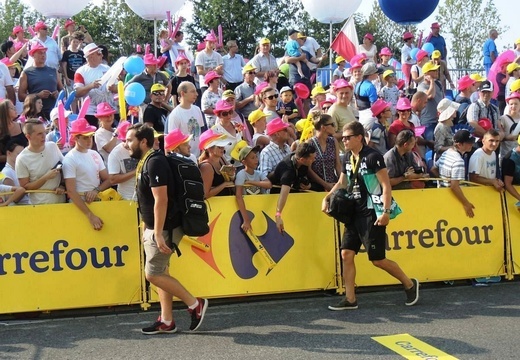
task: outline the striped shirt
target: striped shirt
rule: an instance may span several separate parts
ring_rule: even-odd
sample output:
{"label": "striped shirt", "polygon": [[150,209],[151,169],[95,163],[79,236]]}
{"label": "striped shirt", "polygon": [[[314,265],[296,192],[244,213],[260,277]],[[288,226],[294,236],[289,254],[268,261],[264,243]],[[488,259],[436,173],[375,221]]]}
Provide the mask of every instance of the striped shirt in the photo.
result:
{"label": "striped shirt", "polygon": [[283,159],[283,158],[291,153],[289,145],[285,144],[282,148],[274,142],[270,142],[260,153],[259,166],[262,176],[267,176],[270,172],[274,170],[278,163],[280,163]]}
{"label": "striped shirt", "polygon": [[461,181],[465,180],[465,164],[463,159],[461,155],[458,151],[453,148],[449,148],[451,149],[446,150],[436,162],[435,165],[439,170],[439,174],[442,179],[446,179],[446,181],[438,181],[438,187],[450,187],[450,180],[457,180]]}

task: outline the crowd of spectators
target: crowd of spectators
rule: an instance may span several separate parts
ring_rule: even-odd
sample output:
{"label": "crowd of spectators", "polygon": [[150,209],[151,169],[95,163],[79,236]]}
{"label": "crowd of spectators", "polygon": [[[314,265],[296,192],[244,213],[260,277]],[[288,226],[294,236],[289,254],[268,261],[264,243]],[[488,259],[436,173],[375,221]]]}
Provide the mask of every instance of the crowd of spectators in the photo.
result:
{"label": "crowd of spectators", "polygon": [[[221,48],[214,32],[208,33],[195,55],[184,43],[182,30],[170,37],[163,31],[160,35],[161,54],[139,53],[146,67],[140,75],[128,76],[123,69],[117,79],[143,84],[146,92],[145,101],[132,119],[153,128],[156,133],[156,151],[176,151],[165,140],[170,133],[185,140],[176,146],[188,146],[189,157],[200,164],[206,196],[236,195],[246,231],[252,227],[242,197],[247,194],[282,193],[285,200],[290,191],[329,191],[338,180],[344,166],[343,127],[350,122],[359,121],[365,128],[365,144],[383,154],[393,189],[410,189],[431,186],[427,179],[435,175],[440,176],[439,186],[452,188],[469,216],[473,216],[473,207],[461,190],[461,181],[468,180],[506,190],[520,201],[520,196],[513,186],[519,184],[520,80],[516,80],[520,67],[516,62],[505,65],[507,87],[503,112],[492,102],[493,83],[478,74],[458,79],[456,101],[445,98],[446,85],[455,87],[445,65],[446,48],[439,39],[439,24],[432,24],[432,37],[440,46],[430,56],[424,49],[418,52],[415,60],[406,56],[413,47],[414,35],[407,32],[403,36],[403,71],[409,78],[398,82],[396,70],[389,63],[393,51],[386,47],[378,53],[371,34],[365,35],[359,51],[346,68],[346,59],[338,55],[334,80],[328,90],[315,80],[316,65],[326,58],[314,39],[296,30],[289,30],[287,52],[281,61],[272,55],[270,39],[259,39],[257,53],[250,61],[240,55],[237,41],[229,40]],[[6,58],[0,64],[0,72],[10,75],[0,86],[0,166],[4,175],[0,182],[15,193],[11,196],[2,196],[2,205],[56,203],[70,200],[85,214],[95,229],[102,228],[102,222],[86,205],[98,199],[99,193],[114,187],[124,199],[132,199],[137,164],[128,154],[124,137],[130,123],[121,119],[116,84],[102,84],[100,80],[110,69],[102,47],[96,44],[85,28],[68,19],[65,26],[67,33],[59,46],[48,34],[48,27],[42,20],[35,25],[36,35],[31,39],[25,39],[20,25],[13,30],[14,41],[7,41],[0,47]],[[59,134],[57,100],[61,90],[74,91],[79,100],[65,116],[69,126],[66,134]],[[82,118],[74,118],[87,95],[91,101]],[[416,84],[415,95],[405,95],[404,86]],[[301,98],[298,86],[306,88],[311,98]],[[43,190],[25,195],[24,190]]]}

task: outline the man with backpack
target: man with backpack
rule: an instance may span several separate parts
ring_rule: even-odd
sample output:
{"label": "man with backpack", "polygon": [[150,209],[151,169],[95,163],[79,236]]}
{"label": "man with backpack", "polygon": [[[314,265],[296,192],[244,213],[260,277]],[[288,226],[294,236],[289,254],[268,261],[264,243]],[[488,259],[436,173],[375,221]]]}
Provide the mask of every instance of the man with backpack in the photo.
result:
{"label": "man with backpack", "polygon": [[488,129],[484,129],[481,122],[479,125],[479,120],[486,119],[491,120],[492,128],[497,129],[499,117],[499,108],[491,103],[491,99],[493,95],[493,84],[487,80],[482,82],[479,88],[479,98],[476,102],[469,105],[467,112],[467,123],[475,129],[473,135],[476,137],[482,138]]}
{"label": "man with backpack", "polygon": [[458,80],[458,87],[459,93],[454,101],[460,104],[459,108],[457,111],[457,116],[455,119],[454,124],[461,123],[467,123],[467,109],[472,102],[470,98],[472,94],[476,89],[475,83],[477,82],[468,75],[465,75]]}
{"label": "man with backpack", "polygon": [[175,193],[174,178],[166,157],[162,152],[153,151],[154,137],[153,128],[137,124],[129,128],[126,137],[126,142],[129,149],[130,156],[139,160],[136,171],[137,182],[136,189],[140,214],[145,226],[143,234],[143,243],[146,255],[145,274],[148,281],[156,286],[159,294],[161,313],[156,322],[150,326],[142,329],[142,333],[149,335],[163,333],[175,333],[177,329],[172,314],[172,299],[174,295],[183,301],[188,307],[191,318],[190,330],[195,331],[200,327],[208,306],[208,300],[194,297],[180,282],[169,274],[169,261],[172,254],[172,250],[184,235],[182,228],[182,216],[175,201]]}

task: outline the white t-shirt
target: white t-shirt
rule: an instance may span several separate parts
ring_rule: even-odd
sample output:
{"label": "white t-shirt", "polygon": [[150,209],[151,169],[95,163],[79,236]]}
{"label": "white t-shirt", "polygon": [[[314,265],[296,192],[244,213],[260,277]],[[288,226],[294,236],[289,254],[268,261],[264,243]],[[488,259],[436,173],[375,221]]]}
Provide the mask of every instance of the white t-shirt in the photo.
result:
{"label": "white t-shirt", "polygon": [[[202,66],[204,70],[211,69],[215,69],[218,65],[222,65],[223,61],[222,57],[218,52],[214,51],[210,54],[209,54],[204,50],[197,54],[195,61],[195,66]],[[204,75],[199,75],[199,82],[201,87],[206,86],[204,82]]]}
{"label": "white t-shirt", "polygon": [[[244,168],[237,173],[235,181],[235,186],[243,186],[245,183],[245,181],[262,181],[267,179],[267,176],[263,175],[260,171],[256,170],[255,169],[253,174],[248,174]],[[246,195],[265,194],[268,190],[255,186],[250,186],[244,187],[244,193],[242,194]]]}
{"label": "white t-shirt", "polygon": [[[64,162],[64,157],[56,144],[52,142],[46,142],[43,152],[33,152],[26,148],[17,156],[15,167],[16,175],[18,179],[29,178],[29,182],[36,181],[44,175],[50,170],[55,167],[58,162]],[[65,202],[65,195],[59,195],[48,193],[30,193],[29,197],[32,204],[46,204],[61,203]],[[38,190],[54,190],[60,185],[61,179],[61,175],[46,181]]]}
{"label": "white t-shirt", "polygon": [[1,63],[0,64],[0,98],[6,98],[6,86],[13,86],[14,83],[9,72],[8,68],[5,64]]}
{"label": "white t-shirt", "polygon": [[[94,135],[94,139],[96,144],[97,149],[99,153],[103,158],[106,167],[106,165],[107,165],[109,153],[102,148],[113,139],[113,131],[109,131],[101,127],[96,130],[96,131]],[[122,142],[118,139],[117,140],[117,144],[118,143]]]}
{"label": "white t-shirt", "polygon": [[[123,146],[125,144],[121,143],[114,147],[108,156],[108,171],[109,175],[125,174],[135,169],[137,165],[138,161],[130,157],[128,150]],[[122,183],[117,184],[117,190],[122,196],[126,200],[132,200],[134,194],[135,186],[135,177],[132,178]]]}
{"label": "white t-shirt", "polygon": [[[16,173],[9,163],[6,163],[4,168],[2,169],[1,173],[5,176],[4,178],[0,180],[0,184],[1,184],[7,179],[11,179],[16,187],[20,187],[19,181],[16,175]],[[27,194],[15,204],[20,205],[31,205],[30,200],[28,194]],[[13,205],[16,203],[11,204]]]}
{"label": "white t-shirt", "polygon": [[[315,57],[316,56],[316,52],[320,49],[320,47],[316,40],[312,37],[307,37],[305,42],[304,43],[301,47],[304,51],[305,50],[310,53],[311,57]],[[313,70],[317,68],[317,64],[315,64],[309,61],[308,66],[310,70]]]}
{"label": "white t-shirt", "polygon": [[168,117],[166,127],[166,134],[176,129],[180,129],[183,134],[189,135],[193,135],[191,142],[190,140],[191,149],[191,153],[197,156],[200,154],[199,146],[200,140],[201,128],[204,127],[204,122],[200,108],[195,105],[191,105],[190,109],[185,109],[180,106],[175,107]]}
{"label": "white t-shirt", "polygon": [[100,185],[100,177],[99,172],[106,168],[100,154],[93,150],[89,150],[85,153],[81,152],[74,148],[64,157],[63,164],[63,175],[65,179],[76,178],[76,191],[79,193],[83,193],[92,190]]}
{"label": "white t-shirt", "polygon": [[[101,64],[94,68],[91,67],[87,64],[83,64],[76,72],[74,76],[74,88],[83,87],[101,79],[104,74],[110,69],[107,65]],[[87,115],[94,115],[97,111],[97,105],[102,102],[108,102],[112,107],[117,108],[113,98],[114,94],[113,93],[106,91],[103,86],[99,88],[90,90],[87,95],[90,97],[91,102],[87,111]]]}
{"label": "white t-shirt", "polygon": [[484,152],[482,148],[478,148],[471,157],[469,162],[468,173],[471,174],[475,174],[479,175],[488,179],[493,179],[497,178],[496,170],[497,166],[496,161],[497,157],[494,151],[489,155]]}
{"label": "white t-shirt", "polygon": [[401,63],[404,64],[406,63],[407,64],[411,65],[416,63],[416,61],[412,59],[410,53],[412,49],[413,48],[407,45],[409,44],[404,44],[401,50]]}

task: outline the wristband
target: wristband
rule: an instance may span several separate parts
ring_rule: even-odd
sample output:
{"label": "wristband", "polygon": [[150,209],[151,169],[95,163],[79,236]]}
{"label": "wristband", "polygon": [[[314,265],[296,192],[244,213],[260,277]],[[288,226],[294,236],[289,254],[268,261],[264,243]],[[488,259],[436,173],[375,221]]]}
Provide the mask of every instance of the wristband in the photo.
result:
{"label": "wristband", "polygon": [[277,213],[276,211],[275,217],[281,217],[281,213],[279,210]]}
{"label": "wristband", "polygon": [[383,213],[386,214],[390,214],[391,213],[391,209],[384,209]]}
{"label": "wristband", "polygon": [[96,187],[92,190],[97,192],[99,192],[97,193],[101,192],[100,188],[98,187]]}

